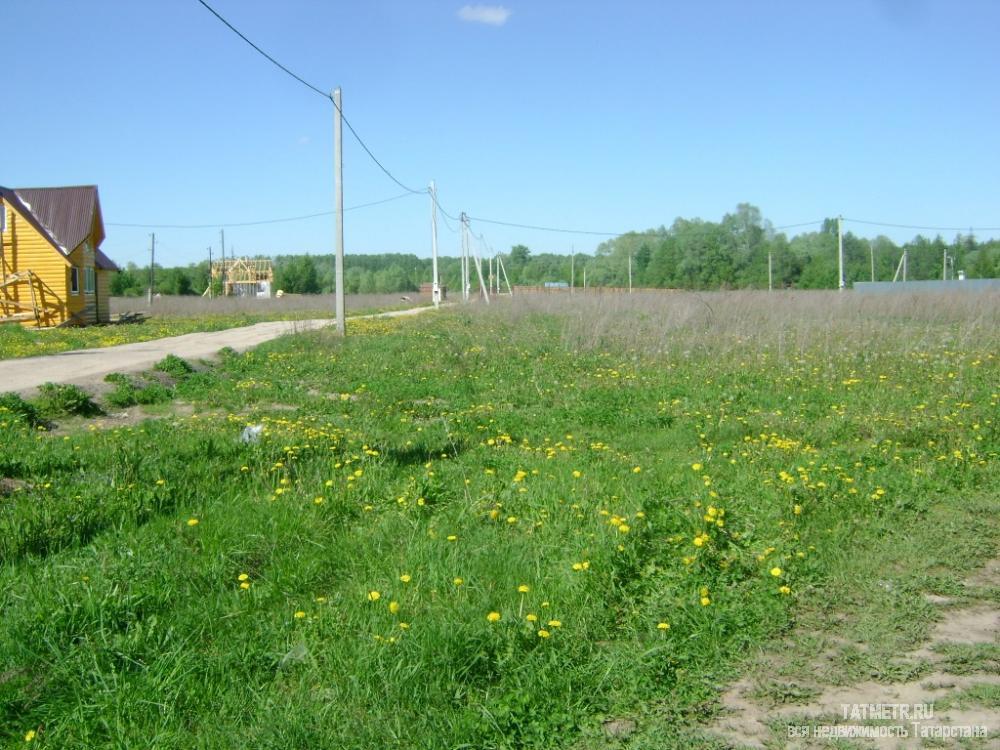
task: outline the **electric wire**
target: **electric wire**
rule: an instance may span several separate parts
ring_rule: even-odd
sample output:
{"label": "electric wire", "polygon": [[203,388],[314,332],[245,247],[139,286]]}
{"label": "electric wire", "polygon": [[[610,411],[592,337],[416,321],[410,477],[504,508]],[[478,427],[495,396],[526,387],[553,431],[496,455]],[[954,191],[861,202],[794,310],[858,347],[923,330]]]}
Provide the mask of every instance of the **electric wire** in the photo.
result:
{"label": "electric wire", "polygon": [[[225,228],[254,226],[299,221],[335,214],[333,210],[320,212],[297,216],[245,222],[217,223],[203,224],[149,224],[105,222],[106,226],[159,229],[202,229]],[[344,208],[345,212],[366,208],[410,197],[414,194],[410,192],[387,198]]]}
{"label": "electric wire", "polygon": [[265,58],[284,72],[309,89],[331,102],[342,118],[343,122],[365,152],[384,174],[400,187],[410,193],[421,194],[426,191],[413,189],[402,182],[377,158],[352,125],[330,93],[324,91],[302,78],[262,49],[241,32],[204,0],[196,0],[229,29]]}
{"label": "electric wire", "polygon": [[861,224],[886,227],[935,231],[1000,231],[1000,227],[979,227],[967,226],[963,227],[941,226],[931,226],[900,224],[862,220],[843,217],[843,221]]}

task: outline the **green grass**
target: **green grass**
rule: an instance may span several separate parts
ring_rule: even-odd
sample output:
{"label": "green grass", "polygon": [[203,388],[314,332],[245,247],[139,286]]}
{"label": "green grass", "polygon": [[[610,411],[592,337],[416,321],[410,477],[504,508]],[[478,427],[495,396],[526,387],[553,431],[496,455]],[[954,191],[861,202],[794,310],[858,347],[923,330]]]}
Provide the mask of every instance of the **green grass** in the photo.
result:
{"label": "green grass", "polygon": [[[460,311],[422,319],[357,323],[345,342],[325,330],[286,337],[177,380],[174,397],[196,405],[196,413],[53,437],[0,410],[0,476],[27,483],[0,500],[0,740],[19,747],[29,729],[45,747],[480,748],[717,747],[698,731],[747,653],[783,637],[800,619],[854,609],[849,628],[883,635],[891,622],[899,644],[921,638],[934,615],[912,607],[926,588],[944,590],[997,551],[998,530],[988,502],[998,492],[996,329],[952,343],[963,323],[899,318],[877,349],[854,346],[866,318],[850,317],[793,347],[727,329],[716,303],[714,328],[689,322],[642,344],[598,331],[600,324],[538,309],[470,315]],[[906,669],[877,652],[854,655],[851,669],[868,677]],[[605,740],[600,723],[610,718],[635,718],[638,730],[626,740]],[[265,426],[259,442],[239,441],[249,424]],[[615,311],[624,331],[635,332],[629,311]],[[890,614],[866,621],[867,604]]]}

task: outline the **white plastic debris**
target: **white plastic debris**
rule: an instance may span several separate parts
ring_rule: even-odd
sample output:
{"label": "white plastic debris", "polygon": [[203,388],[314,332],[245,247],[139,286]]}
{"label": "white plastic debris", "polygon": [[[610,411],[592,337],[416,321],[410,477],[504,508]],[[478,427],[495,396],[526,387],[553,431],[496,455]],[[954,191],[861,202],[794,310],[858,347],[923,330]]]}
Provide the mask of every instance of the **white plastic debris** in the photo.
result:
{"label": "white plastic debris", "polygon": [[241,434],[241,442],[247,444],[254,443],[258,443],[265,427],[262,424],[246,426]]}

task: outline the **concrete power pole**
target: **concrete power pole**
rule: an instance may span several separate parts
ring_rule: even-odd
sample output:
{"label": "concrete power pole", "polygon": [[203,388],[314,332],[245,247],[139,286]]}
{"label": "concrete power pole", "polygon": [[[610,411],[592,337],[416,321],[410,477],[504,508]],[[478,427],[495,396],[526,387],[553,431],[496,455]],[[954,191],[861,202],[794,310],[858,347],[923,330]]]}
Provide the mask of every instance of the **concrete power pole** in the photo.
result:
{"label": "concrete power pole", "polygon": [[874,282],[875,280],[875,275],[874,252],[873,245],[871,241],[869,241],[870,256],[871,272],[871,281]]}
{"label": "concrete power pole", "polygon": [[151,246],[150,250],[151,256],[149,278],[148,297],[147,301],[149,306],[151,307],[154,293],[155,277],[155,233],[151,233]]}
{"label": "concrete power pole", "polygon": [[223,263],[222,264],[221,278],[222,284],[223,296],[227,296],[227,287],[226,283],[227,277],[227,271],[225,263],[225,252],[224,229],[220,229],[221,250]]}
{"label": "concrete power pole", "polygon": [[441,299],[441,293],[439,281],[438,266],[437,230],[436,217],[437,211],[436,188],[433,179],[429,186],[431,201],[432,259],[432,301],[435,307],[439,307]]}
{"label": "concrete power pole", "polygon": [[942,280],[945,281],[947,280],[947,274],[948,258],[947,247],[943,251],[943,267]]}
{"label": "concrete power pole", "polygon": [[344,241],[342,151],[342,101],[341,90],[338,86],[333,92],[332,96],[335,110],[334,117],[334,168],[335,190],[334,206],[335,210],[335,301],[336,333],[341,337],[346,336],[346,313],[344,279]]}
{"label": "concrete power pole", "polygon": [[463,302],[469,302],[469,263],[468,240],[468,234],[467,219],[464,211],[460,213],[460,218],[462,229],[461,233],[462,259],[462,266],[461,270],[462,278],[462,298]]}
{"label": "concrete power pole", "polygon": [[212,249],[210,245],[208,248],[209,269],[208,282],[208,295],[209,299],[213,299],[214,297],[212,267],[213,266]]}
{"label": "concrete power pole", "polygon": [[838,287],[841,292],[845,289],[844,262],[842,224],[842,216],[838,216],[837,221],[838,243]]}

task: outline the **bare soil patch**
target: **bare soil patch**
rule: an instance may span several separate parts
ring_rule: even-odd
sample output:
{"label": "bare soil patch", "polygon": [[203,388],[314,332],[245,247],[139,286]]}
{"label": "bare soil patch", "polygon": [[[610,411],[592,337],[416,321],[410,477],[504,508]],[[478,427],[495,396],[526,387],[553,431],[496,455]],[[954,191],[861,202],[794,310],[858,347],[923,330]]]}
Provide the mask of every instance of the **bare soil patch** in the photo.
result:
{"label": "bare soil patch", "polygon": [[[926,596],[938,608],[940,616],[928,641],[918,648],[899,655],[898,664],[911,667],[917,677],[899,681],[856,681],[849,684],[831,684],[831,667],[842,648],[863,650],[863,644],[848,643],[825,635],[816,636],[821,647],[806,668],[794,671],[803,678],[783,681],[772,676],[781,674],[783,657],[780,647],[761,656],[749,675],[730,686],[722,696],[723,712],[710,731],[733,748],[801,748],[840,747],[863,748],[997,747],[1000,724],[996,702],[1000,689],[1000,663],[996,657],[1000,641],[1000,606],[991,594],[1000,584],[1000,559],[994,559],[965,582],[970,596],[959,601],[939,596]],[[911,720],[867,721],[845,716],[845,708],[872,704],[931,705],[934,714],[921,725],[948,727],[987,727],[988,737],[983,739],[932,738],[916,736]],[[790,737],[788,726],[845,725],[872,725],[902,725],[910,732],[908,737],[842,740]]]}

